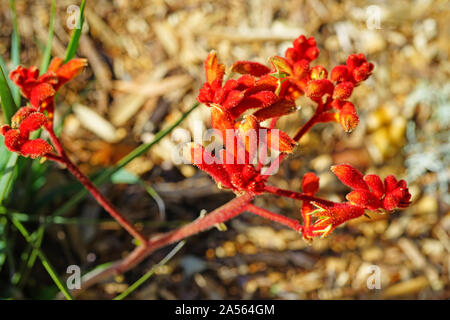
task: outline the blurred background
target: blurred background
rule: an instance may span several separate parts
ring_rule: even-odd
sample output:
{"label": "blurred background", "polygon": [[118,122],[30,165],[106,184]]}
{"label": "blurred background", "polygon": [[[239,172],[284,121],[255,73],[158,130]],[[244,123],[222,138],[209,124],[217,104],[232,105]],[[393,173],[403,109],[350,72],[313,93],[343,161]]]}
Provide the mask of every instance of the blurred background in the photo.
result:
{"label": "blurred background", "polygon": [[[244,1],[152,0],[87,0],[85,13],[86,19],[77,55],[89,59],[89,68],[61,90],[57,99],[57,123],[63,123],[61,137],[69,154],[85,173],[91,174],[112,165],[140,144],[152,141],[156,132],[169,126],[191,107],[204,80],[203,61],[210,50],[215,49],[220,60],[229,67],[236,60],[252,60],[266,63],[269,56],[281,55],[300,34],[315,37],[321,52],[316,64],[323,64],[328,70],[344,61],[350,53],[363,52],[375,66],[373,76],[356,89],[351,99],[358,108],[360,122],[356,130],[347,135],[338,124],[318,125],[302,139],[296,153],[288,158],[271,181],[279,187],[300,190],[303,174],[312,170],[321,177],[320,196],[337,201],[343,200],[348,189],[338,181],[329,169],[332,164],[347,162],[366,173],[393,174],[408,181],[414,202],[410,208],[387,215],[373,215],[355,220],[336,230],[327,238],[307,243],[295,232],[247,213],[227,223],[228,230],[223,232],[213,229],[188,239],[186,244],[168,264],[157,269],[154,276],[129,297],[137,299],[449,299],[450,262],[449,163],[450,86],[449,81],[449,2],[444,0],[388,1],[256,0]],[[147,234],[155,235],[196,219],[202,210],[213,210],[233,197],[232,193],[218,189],[210,178],[192,166],[173,164],[171,154],[177,142],[169,135],[147,153],[131,162],[122,173],[100,188],[128,218],[138,221]],[[129,236],[88,196],[64,215],[54,218],[42,234],[41,248],[61,276],[66,277],[67,265],[79,265],[83,273],[101,264],[119,259],[134,248]],[[5,217],[0,215],[0,298],[54,298],[58,291],[39,261],[30,263],[30,247]],[[8,208],[24,214],[18,216],[30,231],[38,230],[45,216],[51,216],[80,189],[67,172],[47,162],[38,174],[20,176],[7,202]],[[39,65],[47,38],[51,1],[17,1],[17,18],[21,49],[21,65]],[[125,275],[97,284],[80,295],[84,299],[110,299],[125,289],[168,253],[171,248],[163,248]],[[70,36],[75,0],[57,0],[52,56],[63,56]],[[10,53],[13,22],[8,1],[0,1],[0,54],[8,68],[12,68]],[[256,204],[294,218],[300,218],[300,202],[263,195],[256,200]],[[299,99],[300,110],[278,122],[280,128],[292,135],[312,114],[314,105]],[[179,127],[191,130],[200,122],[207,129],[209,125],[209,109],[200,105]],[[381,289],[368,289],[366,282],[372,265],[380,267]]]}

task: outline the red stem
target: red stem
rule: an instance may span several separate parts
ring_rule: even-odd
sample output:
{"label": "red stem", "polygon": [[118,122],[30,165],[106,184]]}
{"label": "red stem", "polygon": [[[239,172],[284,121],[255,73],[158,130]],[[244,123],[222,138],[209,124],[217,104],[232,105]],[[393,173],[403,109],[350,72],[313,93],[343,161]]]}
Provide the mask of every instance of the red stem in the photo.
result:
{"label": "red stem", "polygon": [[131,222],[124,217],[118,210],[97,188],[78,168],[75,164],[73,164],[67,156],[66,157],[64,152],[63,155],[59,156],[54,154],[48,154],[44,156],[52,161],[60,163],[66,166],[67,168],[72,174],[92,195],[101,206],[122,226],[134,237],[144,244],[148,241],[146,237],[133,226]]}
{"label": "red stem", "polygon": [[[297,142],[311,129],[313,125],[317,123],[318,118],[323,109],[320,103],[318,107],[316,110],[315,114],[302,126],[293,139]],[[265,180],[266,180],[276,171],[283,160],[287,155],[286,153],[280,153],[278,157],[275,161],[271,163],[270,167],[264,172],[263,176],[265,176]]]}
{"label": "red stem", "polygon": [[286,197],[298,200],[314,202],[326,205],[332,205],[333,203],[334,202],[328,200],[307,195],[306,194],[288,190],[283,189],[272,186],[266,185],[264,189],[266,192],[280,196]]}
{"label": "red stem", "polygon": [[247,204],[246,210],[250,211],[250,212],[272,221],[274,221],[284,225],[292,229],[297,232],[301,232],[303,230],[303,226],[301,225],[299,221],[287,217],[270,211],[256,206],[251,204]]}
{"label": "red stem", "polygon": [[144,245],[137,247],[123,260],[116,263],[110,267],[98,273],[87,274],[84,279],[83,284],[83,290],[94,284],[115,274],[122,273],[134,267],[149,255],[155,251],[161,248],[179,241],[193,235],[211,228],[220,223],[225,222],[237,216],[246,210],[250,201],[252,201],[255,195],[248,193],[237,197],[203,217],[192,222],[175,230],[155,237],[151,239]]}
{"label": "red stem", "polygon": [[317,123],[317,119],[321,111],[319,112],[318,113],[319,109],[317,109],[315,114],[303,125],[294,137],[293,139],[297,142],[301,139],[304,134],[305,134],[311,129],[313,125]]}

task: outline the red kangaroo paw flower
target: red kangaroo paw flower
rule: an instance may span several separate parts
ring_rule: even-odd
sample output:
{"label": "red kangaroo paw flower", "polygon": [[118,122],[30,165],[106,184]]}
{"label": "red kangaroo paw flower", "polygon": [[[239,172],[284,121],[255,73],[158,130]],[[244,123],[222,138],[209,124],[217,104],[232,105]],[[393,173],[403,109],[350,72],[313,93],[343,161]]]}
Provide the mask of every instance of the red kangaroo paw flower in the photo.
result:
{"label": "red kangaroo paw flower", "polygon": [[385,187],[386,195],[383,201],[383,205],[385,210],[389,211],[393,210],[398,207],[399,208],[407,208],[410,204],[410,200],[411,196],[404,180],[397,181],[397,179],[392,175],[390,175],[385,178]]}
{"label": "red kangaroo paw flower", "polygon": [[226,136],[226,130],[229,129],[234,129],[234,122],[228,112],[229,111],[222,110],[222,108],[218,106],[214,105],[213,105],[211,109],[211,124],[213,128],[218,130],[221,132],[223,141]]}
{"label": "red kangaroo paw flower", "polygon": [[310,61],[305,59],[304,59],[297,61],[293,66],[293,68],[294,74],[297,79],[305,78],[305,77],[309,78],[306,80],[309,80],[310,70]]}
{"label": "red kangaroo paw flower", "polygon": [[[71,59],[66,63],[62,65],[54,71],[58,79],[58,82],[55,88],[56,90],[63,85],[80,74],[88,65],[87,59]],[[58,60],[55,64],[55,66],[60,63]]]}
{"label": "red kangaroo paw flower", "polygon": [[345,81],[347,82],[342,82],[335,86],[332,97],[334,99],[340,100],[344,100],[348,99],[351,95],[353,91],[354,87],[353,83],[349,81]]}
{"label": "red kangaroo paw flower", "polygon": [[326,79],[328,75],[328,73],[326,69],[322,66],[321,65],[317,65],[312,68],[310,74],[310,79],[313,80],[319,80]]}
{"label": "red kangaroo paw flower", "polygon": [[352,75],[355,82],[358,83],[365,80],[370,76],[374,66],[373,64],[368,62],[364,54],[351,54],[347,59],[346,64],[349,70]]}
{"label": "red kangaroo paw flower", "polygon": [[206,81],[215,89],[216,89],[222,85],[223,78],[225,73],[225,67],[224,65],[219,63],[215,51],[211,51],[205,61]]}
{"label": "red kangaroo paw flower", "polygon": [[302,191],[306,194],[312,196],[319,191],[319,177],[318,177],[314,174],[315,173],[309,172],[304,175],[304,176],[302,180]]}
{"label": "red kangaroo paw flower", "polygon": [[2,126],[2,134],[4,137],[4,142],[7,149],[12,152],[20,152],[20,148],[27,140],[27,138],[21,135],[18,129],[12,129],[8,126]]}
{"label": "red kangaroo paw flower", "polygon": [[279,98],[276,94],[270,91],[261,91],[259,92],[244,98],[238,105],[230,110],[230,112],[233,118],[236,118],[246,111],[252,109],[259,109],[267,107],[271,105],[276,102]]}
{"label": "red kangaroo paw flower", "polygon": [[40,112],[47,111],[50,123],[52,123],[54,108],[54,96],[59,88],[68,81],[79,74],[87,65],[87,59],[72,59],[64,65],[62,58],[54,58],[49,67],[49,71],[39,77],[39,70],[35,67],[30,67],[29,69],[19,66],[9,74],[11,79],[20,89],[23,95],[30,100],[31,105]]}
{"label": "red kangaroo paw flower", "polygon": [[266,66],[262,64],[256,62],[248,61],[238,61],[233,64],[231,71],[239,73],[242,74],[249,74],[253,76],[259,77],[266,74],[270,72],[270,69]]}
{"label": "red kangaroo paw flower", "polygon": [[363,178],[363,175],[357,170],[351,166],[347,164],[336,165],[331,167],[332,172],[336,175],[341,182],[346,185],[353,189],[368,190],[368,187]]}
{"label": "red kangaroo paw flower", "polygon": [[351,203],[361,207],[366,208],[370,210],[376,210],[382,207],[382,204],[380,200],[372,193],[366,190],[355,190],[346,195],[346,199],[351,202]]}
{"label": "red kangaroo paw flower", "polygon": [[19,126],[19,130],[21,134],[22,135],[28,138],[29,134],[33,131],[38,130],[41,126],[45,125],[48,121],[47,117],[43,114],[39,112],[33,112],[27,117],[23,120]]}
{"label": "red kangaroo paw flower", "polygon": [[13,116],[11,119],[11,124],[12,128],[18,128],[21,123],[32,113],[36,112],[36,109],[31,107],[21,107]]}
{"label": "red kangaroo paw flower", "polygon": [[[305,174],[302,180],[302,191],[306,194],[310,196],[314,196],[319,189],[319,179],[314,173],[310,172]],[[315,210],[315,206],[309,201],[303,201],[301,210],[301,214],[303,219],[304,227],[309,231],[311,227],[312,218],[312,214],[311,213]],[[308,233],[303,233],[303,237],[308,240],[312,238]]]}
{"label": "red kangaroo paw flower", "polygon": [[47,72],[52,72],[56,73],[57,70],[63,65],[64,61],[64,59],[59,57],[54,57],[51,61],[48,67]]}
{"label": "red kangaroo paw flower", "polygon": [[290,100],[282,99],[270,106],[259,110],[257,111],[253,114],[257,119],[260,122],[271,118],[278,117],[289,114],[290,113],[296,110],[296,106],[294,101]]}
{"label": "red kangaroo paw flower", "polygon": [[231,189],[235,189],[232,184],[228,173],[223,164],[221,164],[219,159],[216,158],[210,153],[202,146],[191,143],[187,148],[185,153],[185,157],[193,164],[210,175],[215,181],[219,187],[223,187]]}
{"label": "red kangaroo paw flower", "polygon": [[303,34],[293,41],[293,48],[287,48],[285,55],[286,59],[292,64],[300,60],[304,59],[310,61],[314,60],[318,57],[319,53],[319,49],[317,48],[315,38],[311,37],[307,39]]}
{"label": "red kangaroo paw flower", "polygon": [[384,187],[380,178],[376,175],[368,175],[364,177],[362,175],[359,171],[348,165],[344,164],[332,167],[332,170],[343,183],[355,190],[347,194],[346,198],[352,203],[358,206],[372,210],[383,209],[389,211],[393,210],[396,208],[405,208],[409,206],[411,196],[404,180],[397,181],[397,180],[394,176],[390,175],[385,178]]}
{"label": "red kangaroo paw flower", "polygon": [[297,144],[289,135],[282,131],[277,129],[267,129],[267,146],[271,149],[281,152],[288,153],[292,153],[294,148]]}
{"label": "red kangaroo paw flower", "polygon": [[312,80],[307,83],[305,91],[306,96],[315,101],[319,101],[323,96],[327,94],[329,95],[333,94],[334,86],[329,80],[325,79],[320,79],[322,80]]}
{"label": "red kangaroo paw flower", "polygon": [[20,148],[20,152],[22,156],[29,157],[33,159],[35,159],[39,157],[44,156],[52,151],[52,147],[45,141],[39,138],[38,139],[30,140],[26,141]]}
{"label": "red kangaroo paw flower", "polygon": [[356,112],[356,110],[354,106],[351,102],[345,102],[343,106],[341,108],[338,113],[338,118],[339,122],[346,132],[350,132],[354,130],[357,126],[359,122],[359,118]]}
{"label": "red kangaroo paw flower", "polygon": [[372,193],[379,199],[381,199],[385,193],[384,187],[382,181],[379,176],[374,174],[372,174],[364,176],[364,180],[368,186],[369,186]]}
{"label": "red kangaroo paw flower", "polygon": [[208,106],[210,106],[210,103],[213,101],[214,97],[214,91],[209,83],[205,82],[202,86],[199,91],[199,95],[197,96],[197,100],[198,102],[206,104]]}
{"label": "red kangaroo paw flower", "polygon": [[364,214],[364,209],[360,207],[352,205],[348,203],[335,203],[331,206],[320,205],[320,204],[313,202],[314,205],[317,209],[309,213],[318,219],[312,225],[307,228],[306,229],[306,225],[303,231],[305,239],[312,238],[318,236],[325,237],[329,235],[336,227],[348,221],[359,217]]}
{"label": "red kangaroo paw flower", "polygon": [[40,83],[33,88],[31,92],[30,101],[31,105],[37,108],[42,107],[45,111],[45,107],[49,104],[49,100],[54,98],[53,97],[55,96],[56,92],[52,85],[51,85],[47,83]]}
{"label": "red kangaroo paw flower", "polygon": [[347,66],[343,65],[337,65],[339,66],[335,66],[331,71],[330,76],[330,80],[334,82],[339,83],[352,80],[351,79],[351,74],[348,69]]}

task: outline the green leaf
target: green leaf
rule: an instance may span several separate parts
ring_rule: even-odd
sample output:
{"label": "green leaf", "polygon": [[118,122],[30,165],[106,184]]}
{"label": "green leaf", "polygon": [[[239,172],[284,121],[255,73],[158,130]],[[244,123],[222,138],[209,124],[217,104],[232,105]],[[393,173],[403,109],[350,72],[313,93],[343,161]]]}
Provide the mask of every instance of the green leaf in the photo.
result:
{"label": "green leaf", "polygon": [[0,204],[2,204],[4,200],[8,195],[12,184],[15,173],[16,170],[15,170],[18,158],[19,158],[17,153],[11,153],[10,157],[3,172],[3,174],[0,179]]}
{"label": "green leaf", "polygon": [[53,37],[54,29],[54,24],[56,9],[56,0],[53,0],[52,2],[50,19],[49,24],[48,38],[45,49],[40,68],[40,73],[41,75],[47,71],[50,62]]}
{"label": "green leaf", "polygon": [[111,181],[115,184],[136,184],[140,183],[141,179],[136,175],[124,168],[122,168],[119,170],[111,175]]}
{"label": "green leaf", "polygon": [[84,22],[84,16],[85,0],[82,0],[80,8],[80,14],[77,21],[77,25],[75,30],[73,32],[68,46],[66,52],[65,62],[67,62],[72,59],[75,55],[79,44],[79,40],[81,36],[83,26]]}
{"label": "green leaf", "polygon": [[6,233],[6,229],[7,219],[3,217],[0,217],[0,272],[2,269],[2,267],[6,259],[7,243]]}
{"label": "green leaf", "polygon": [[42,264],[56,285],[58,287],[68,300],[74,300],[67,288],[63,284],[49,261],[40,248],[34,246],[32,237],[22,223],[13,217],[11,220],[13,224],[16,228],[22,235],[28,243],[32,244],[34,249],[36,249],[37,254]]}
{"label": "green leaf", "polygon": [[[147,152],[147,151],[161,140],[180,124],[188,115],[200,105],[197,101],[190,109],[186,112],[173,124],[165,129],[158,132],[155,136],[153,141],[149,143],[141,145],[122,158],[115,166],[106,170],[96,177],[93,181],[96,185],[100,185],[106,182],[111,176],[113,174],[119,170],[124,167],[133,160]],[[85,197],[89,193],[86,189],[82,189],[72,197],[61,207],[52,214],[52,216],[58,216],[63,214],[73,207]]]}
{"label": "green leaf", "polygon": [[114,298],[114,300],[121,300],[123,299],[133,292],[152,276],[154,274],[158,267],[164,266],[184,245],[186,241],[184,240],[178,243],[175,247],[175,248],[170,251],[158,264],[154,266],[146,273],[134,283],[123,292]]}
{"label": "green leaf", "polygon": [[[13,63],[13,68],[17,67],[20,63],[20,39],[18,29],[17,16],[16,9],[15,0],[10,0],[10,8],[12,15],[13,29],[11,39],[11,59]],[[14,84],[11,90],[16,106],[20,106],[20,89],[16,86]]]}
{"label": "green leaf", "polygon": [[15,102],[11,91],[6,77],[2,66],[0,66],[0,93],[1,103],[3,114],[7,123],[9,124],[11,118],[15,113],[17,109],[17,105]]}

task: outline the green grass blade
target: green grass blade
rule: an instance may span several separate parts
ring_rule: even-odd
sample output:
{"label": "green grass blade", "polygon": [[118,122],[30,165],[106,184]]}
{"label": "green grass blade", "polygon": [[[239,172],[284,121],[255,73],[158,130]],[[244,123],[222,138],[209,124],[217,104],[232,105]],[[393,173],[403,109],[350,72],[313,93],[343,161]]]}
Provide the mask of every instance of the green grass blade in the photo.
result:
{"label": "green grass blade", "polygon": [[[35,247],[37,254],[40,259],[42,264],[56,285],[68,300],[74,300],[67,288],[63,284],[49,261],[40,248]],[[33,242],[29,233],[21,222],[13,218],[12,221],[13,224],[22,235],[28,243],[32,244]]]}
{"label": "green grass blade", "polygon": [[11,185],[13,181],[16,166],[18,158],[19,158],[17,153],[11,153],[10,157],[4,170],[3,169],[3,174],[0,179],[0,204],[2,204],[4,200],[7,196],[9,192]]}
{"label": "green grass blade", "polygon": [[114,300],[121,300],[123,299],[133,292],[152,276],[154,274],[158,267],[160,267],[164,265],[184,246],[185,242],[185,240],[183,240],[176,245],[175,248],[170,251],[168,255],[161,260],[158,264],[154,266],[146,273],[134,283],[123,292],[114,298]]}
{"label": "green grass blade", "polygon": [[[17,16],[16,9],[15,0],[10,0],[10,8],[12,15],[13,29],[11,39],[11,59],[13,63],[13,68],[17,67],[20,63],[20,39],[18,29]],[[20,104],[20,92],[17,86],[13,85],[11,89],[14,100],[16,105],[19,106]]]}
{"label": "green grass blade", "polygon": [[[180,124],[188,115],[200,105],[199,103],[195,103],[191,108],[180,117],[175,123],[163,130],[159,131],[155,136],[153,141],[149,143],[141,145],[122,158],[115,166],[111,168],[106,170],[92,181],[97,185],[99,185],[104,183],[115,173],[136,158],[142,155],[161,140]],[[68,211],[84,198],[88,193],[87,189],[82,189],[69,200],[61,207],[54,212],[52,216],[56,216],[61,215]]]}
{"label": "green grass blade", "polygon": [[40,67],[40,74],[42,74],[46,72],[48,68],[50,62],[53,37],[54,29],[54,24],[56,9],[56,0],[53,0],[52,2],[50,19],[49,24],[48,38],[45,49],[42,59]]}
{"label": "green grass blade", "polygon": [[82,0],[80,8],[80,13],[79,17],[77,21],[77,25],[73,32],[68,46],[66,52],[65,62],[66,62],[72,59],[75,55],[79,44],[79,40],[81,36],[83,26],[84,22],[84,16],[85,0]]}
{"label": "green grass blade", "polygon": [[5,71],[1,65],[0,67],[0,94],[2,110],[5,119],[8,124],[10,123],[10,119],[15,113],[17,109],[17,105],[12,94],[12,92],[9,86],[5,73]]}

